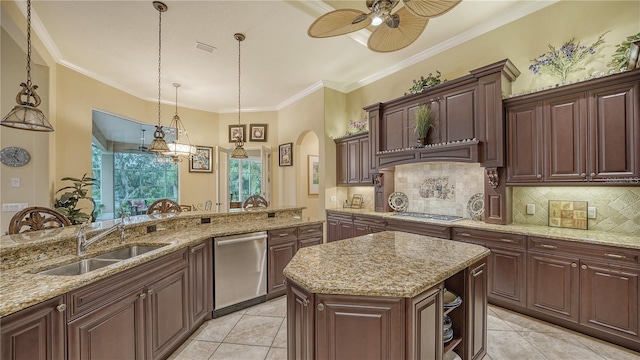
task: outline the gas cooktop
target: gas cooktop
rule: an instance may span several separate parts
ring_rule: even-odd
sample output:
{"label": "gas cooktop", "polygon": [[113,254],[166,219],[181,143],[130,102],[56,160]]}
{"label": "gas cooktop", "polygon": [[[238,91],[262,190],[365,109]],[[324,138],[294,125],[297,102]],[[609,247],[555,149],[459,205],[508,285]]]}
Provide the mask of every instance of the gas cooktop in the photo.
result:
{"label": "gas cooktop", "polygon": [[397,212],[392,214],[392,216],[409,217],[417,219],[432,220],[447,222],[452,222],[464,219],[460,216],[448,215],[432,214],[413,212]]}

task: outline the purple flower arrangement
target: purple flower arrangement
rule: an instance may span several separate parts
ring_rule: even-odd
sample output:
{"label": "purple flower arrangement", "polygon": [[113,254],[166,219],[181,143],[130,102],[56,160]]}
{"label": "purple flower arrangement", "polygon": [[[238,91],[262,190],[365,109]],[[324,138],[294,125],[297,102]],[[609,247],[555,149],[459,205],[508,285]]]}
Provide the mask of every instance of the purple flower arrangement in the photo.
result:
{"label": "purple flower arrangement", "polygon": [[532,60],[533,64],[528,67],[535,74],[546,74],[557,78],[561,83],[565,83],[569,75],[577,71],[585,70],[585,64],[587,59],[591,59],[596,53],[601,45],[605,42],[603,38],[606,33],[604,33],[590,46],[581,45],[579,41],[575,43],[575,37],[566,42],[558,49],[549,44],[549,51]]}
{"label": "purple flower arrangement", "polygon": [[349,132],[349,133],[353,133],[355,134],[368,131],[367,130],[368,122],[366,118],[361,121],[357,121],[351,120],[349,121],[349,125],[353,130],[353,132]]}

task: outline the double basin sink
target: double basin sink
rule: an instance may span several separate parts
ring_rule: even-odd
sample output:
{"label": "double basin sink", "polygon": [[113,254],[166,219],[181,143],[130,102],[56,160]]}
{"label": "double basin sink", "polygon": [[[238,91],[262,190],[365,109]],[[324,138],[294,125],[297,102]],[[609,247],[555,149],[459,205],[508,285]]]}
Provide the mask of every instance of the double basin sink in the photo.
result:
{"label": "double basin sink", "polygon": [[99,269],[115,263],[135,257],[166,246],[167,245],[134,245],[115,250],[90,258],[63,265],[50,269],[38,272],[38,274],[48,275],[71,276],[81,275],[91,271]]}

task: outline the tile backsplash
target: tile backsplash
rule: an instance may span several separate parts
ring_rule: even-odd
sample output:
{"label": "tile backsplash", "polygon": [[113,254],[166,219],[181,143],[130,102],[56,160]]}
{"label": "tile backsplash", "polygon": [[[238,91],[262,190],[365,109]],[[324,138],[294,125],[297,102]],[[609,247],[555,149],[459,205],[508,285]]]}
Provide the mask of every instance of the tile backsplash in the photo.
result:
{"label": "tile backsplash", "polygon": [[[596,219],[588,219],[588,229],[595,230],[609,231],[619,233],[640,235],[640,187],[513,187],[513,223],[544,225],[548,225],[549,209],[549,200],[583,201],[587,201],[589,207],[596,207]],[[526,215],[526,204],[535,204],[535,215]]]}
{"label": "tile backsplash", "polygon": [[397,166],[395,172],[395,191],[405,193],[409,199],[409,205],[407,211],[453,215],[469,217],[467,205],[471,197],[475,194],[484,192],[484,171],[478,163],[455,163],[423,163]]}

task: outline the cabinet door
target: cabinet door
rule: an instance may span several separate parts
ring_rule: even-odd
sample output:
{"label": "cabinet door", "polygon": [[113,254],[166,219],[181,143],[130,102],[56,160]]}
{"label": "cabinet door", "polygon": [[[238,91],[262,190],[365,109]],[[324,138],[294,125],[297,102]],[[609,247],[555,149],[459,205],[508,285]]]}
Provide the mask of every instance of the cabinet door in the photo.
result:
{"label": "cabinet door", "polygon": [[363,185],[372,185],[372,181],[370,171],[371,166],[370,163],[370,142],[368,136],[359,140],[358,147],[359,145],[359,182]]}
{"label": "cabinet door", "polygon": [[640,106],[638,98],[640,89],[640,84],[637,82],[621,84],[600,89],[593,90],[588,92],[589,111],[589,152],[590,158],[588,171],[591,181],[602,181],[609,177],[635,177],[640,176]]}
{"label": "cabinet door", "polygon": [[443,350],[443,320],[443,306],[442,289],[440,287],[426,291],[411,299],[409,313],[407,314],[409,323],[407,329],[408,329],[407,350],[407,359],[441,359]]}
{"label": "cabinet door", "polygon": [[327,225],[328,231],[327,238],[327,242],[330,242],[340,240],[340,220],[329,217],[327,217]]}
{"label": "cabinet door", "polygon": [[477,115],[477,86],[473,85],[465,88],[457,88],[453,92],[444,94],[440,103],[440,121],[441,131],[444,132],[444,138],[448,141],[462,140],[475,138],[477,133],[476,128],[478,126]]}
{"label": "cabinet door", "polygon": [[586,160],[587,120],[586,101],[584,93],[578,93],[543,101],[543,106],[545,149],[545,181],[586,181],[587,177],[586,170]]}
{"label": "cabinet door", "polygon": [[189,330],[189,326],[188,269],[185,267],[177,271],[148,286],[147,297],[147,339],[148,353],[153,359],[162,358],[180,341]]}
{"label": "cabinet door", "polygon": [[64,296],[59,296],[0,319],[0,359],[31,360],[62,359],[66,358],[65,317],[65,305]]}
{"label": "cabinet door", "polygon": [[341,220],[339,224],[339,229],[340,233],[339,240],[350,238],[354,236],[353,233],[353,225],[351,221],[349,221]]}
{"label": "cabinet door", "polygon": [[208,240],[201,244],[190,247],[189,259],[190,309],[190,327],[196,326],[211,314],[213,307],[213,278],[211,240]]}
{"label": "cabinet door", "polygon": [[542,148],[542,123],[541,104],[537,102],[507,109],[507,125],[508,129],[507,146],[507,182],[538,182],[542,181],[542,161],[543,157]]}
{"label": "cabinet door", "polygon": [[467,328],[466,341],[468,352],[468,356],[466,358],[474,360],[483,358],[486,353],[487,345],[487,285],[488,281],[487,268],[487,263],[483,261],[472,266],[469,271],[468,296],[466,307],[468,309],[467,314]]}
{"label": "cabinet door", "polygon": [[580,323],[585,326],[597,329],[632,339],[638,340],[640,326],[639,303],[639,287],[640,269],[630,268],[591,261],[581,261],[580,277],[581,283]]}
{"label": "cabinet door", "polygon": [[337,178],[337,184],[348,184],[348,156],[349,158],[348,150],[346,142],[336,142],[336,146]]}
{"label": "cabinet door", "polygon": [[539,253],[528,253],[528,297],[527,304],[528,308],[557,317],[565,319],[573,322],[577,322],[579,317],[579,278],[578,259],[560,256],[550,255]]}
{"label": "cabinet door", "polygon": [[313,294],[289,280],[287,284],[287,345],[288,359],[305,360],[311,360],[315,358],[315,341],[314,294]]}
{"label": "cabinet door", "polygon": [[332,359],[404,359],[404,338],[395,338],[391,335],[404,333],[405,324],[404,307],[404,298],[375,298],[359,296],[317,294],[316,312],[316,350],[317,360]]}
{"label": "cabinet door", "polygon": [[372,233],[371,229],[368,225],[360,224],[354,224],[353,226],[354,236],[360,236],[370,234]]}
{"label": "cabinet door", "polygon": [[69,359],[145,359],[145,300],[147,296],[142,287],[122,295],[116,300],[73,321],[68,324],[68,342]]}
{"label": "cabinet door", "polygon": [[356,184],[360,182],[360,166],[361,162],[360,157],[360,143],[359,139],[356,139],[347,141],[347,183],[352,184]]}
{"label": "cabinet door", "polygon": [[285,278],[283,274],[283,270],[292,258],[297,250],[297,245],[296,247],[297,240],[290,240],[288,241],[280,242],[273,245],[269,243],[268,269],[268,293],[285,290]]}
{"label": "cabinet door", "polygon": [[503,247],[488,246],[491,251],[488,262],[489,278],[489,298],[526,307],[526,252],[523,250],[514,249]]}

